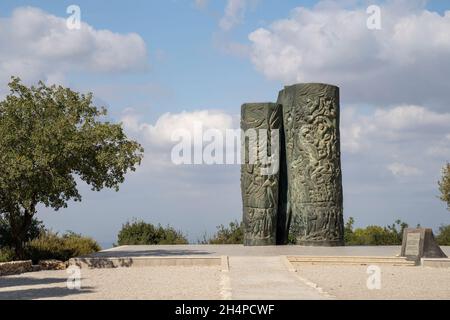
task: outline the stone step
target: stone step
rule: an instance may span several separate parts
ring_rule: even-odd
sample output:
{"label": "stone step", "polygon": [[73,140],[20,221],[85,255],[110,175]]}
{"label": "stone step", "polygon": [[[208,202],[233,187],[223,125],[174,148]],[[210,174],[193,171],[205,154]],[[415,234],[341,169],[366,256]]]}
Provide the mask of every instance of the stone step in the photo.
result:
{"label": "stone step", "polygon": [[73,258],[69,260],[69,265],[75,265],[81,268],[111,268],[134,267],[149,267],[172,266],[217,266],[223,269],[228,269],[228,256],[217,256],[215,257],[126,257],[122,258],[108,257],[85,257]]}
{"label": "stone step", "polygon": [[403,257],[388,257],[366,256],[288,256],[287,258],[290,263],[295,264],[307,263],[312,264],[335,264],[340,265],[344,264],[355,265],[383,264],[386,264],[398,266],[414,266],[417,264],[413,261],[409,261]]}

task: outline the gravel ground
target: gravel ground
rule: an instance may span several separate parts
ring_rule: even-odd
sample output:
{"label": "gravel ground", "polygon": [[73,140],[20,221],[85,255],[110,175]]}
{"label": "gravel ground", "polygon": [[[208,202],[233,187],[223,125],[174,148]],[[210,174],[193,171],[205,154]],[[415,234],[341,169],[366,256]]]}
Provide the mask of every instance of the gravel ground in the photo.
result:
{"label": "gravel ground", "polygon": [[142,268],[92,269],[82,269],[81,290],[71,290],[67,288],[66,282],[69,275],[66,271],[44,271],[13,276],[0,277],[0,299],[107,299],[152,299],[156,300],[183,299],[195,300],[200,299],[220,299],[220,270],[213,267],[146,267]]}
{"label": "gravel ground", "polygon": [[315,283],[325,291],[339,299],[375,299],[379,300],[386,299],[450,299],[450,269],[441,269],[417,267],[381,266],[381,290],[369,290],[366,283],[369,276],[367,273],[367,266],[331,266],[309,265],[299,267],[298,272],[299,275]]}

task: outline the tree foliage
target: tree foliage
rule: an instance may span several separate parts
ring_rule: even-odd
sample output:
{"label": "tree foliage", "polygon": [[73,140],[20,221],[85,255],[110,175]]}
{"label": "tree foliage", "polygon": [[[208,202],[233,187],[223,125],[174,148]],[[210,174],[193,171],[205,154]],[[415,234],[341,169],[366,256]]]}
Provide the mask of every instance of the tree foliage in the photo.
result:
{"label": "tree foliage", "polygon": [[447,203],[448,208],[450,211],[450,163],[446,163],[448,164],[443,168],[442,176],[442,180],[439,183],[439,187],[441,194],[441,200]]}
{"label": "tree foliage", "polygon": [[188,241],[182,232],[176,230],[170,226],[164,227],[160,225],[155,226],[155,225],[139,220],[135,220],[135,221],[124,224],[118,235],[118,245],[165,245],[188,244]]}
{"label": "tree foliage", "polygon": [[436,238],[437,241],[439,245],[446,246],[450,246],[450,225],[444,225],[439,228],[439,232]]}
{"label": "tree foliage", "polygon": [[113,124],[104,120],[107,113],[104,108],[98,108],[92,104],[92,94],[85,95],[60,86],[47,86],[41,82],[36,86],[28,87],[22,84],[19,78],[13,78],[9,84],[10,94],[0,104],[0,214],[9,221],[15,249],[18,256],[23,255],[23,246],[38,203],[57,210],[66,207],[69,200],[81,201],[81,196],[77,188],[76,178],[81,179],[91,186],[92,190],[98,191],[105,187],[117,190],[124,179],[126,173],[141,162],[143,149],[138,143],[127,138],[120,124]]}

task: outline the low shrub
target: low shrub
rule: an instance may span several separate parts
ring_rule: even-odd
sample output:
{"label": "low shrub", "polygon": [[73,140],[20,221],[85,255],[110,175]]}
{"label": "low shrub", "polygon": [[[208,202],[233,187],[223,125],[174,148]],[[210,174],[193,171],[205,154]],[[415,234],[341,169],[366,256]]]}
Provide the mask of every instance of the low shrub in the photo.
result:
{"label": "low shrub", "polygon": [[118,246],[127,245],[165,245],[188,244],[188,240],[182,232],[176,230],[170,226],[164,227],[160,225],[154,226],[155,225],[139,220],[128,222],[121,227],[123,228],[119,231],[118,238]]}
{"label": "low shrub", "polygon": [[239,221],[230,222],[228,227],[221,225],[217,226],[217,232],[210,238],[208,240],[205,234],[202,240],[198,243],[205,244],[243,244],[244,239],[243,228],[243,224],[238,222]]}
{"label": "low shrub", "polygon": [[88,237],[84,237],[78,234],[71,232],[66,233],[61,236],[56,233],[49,231],[41,233],[40,236],[28,242],[25,249],[26,251],[26,256],[35,263],[41,260],[57,259],[56,260],[66,261],[74,257],[90,254],[102,250],[96,241]]}

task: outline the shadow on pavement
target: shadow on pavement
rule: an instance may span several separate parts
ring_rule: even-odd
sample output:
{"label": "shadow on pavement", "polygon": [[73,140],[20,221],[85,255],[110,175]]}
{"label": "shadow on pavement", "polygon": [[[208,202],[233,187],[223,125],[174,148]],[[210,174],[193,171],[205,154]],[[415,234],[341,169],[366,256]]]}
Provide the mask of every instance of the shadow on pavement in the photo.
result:
{"label": "shadow on pavement", "polygon": [[117,251],[99,252],[92,255],[85,257],[81,257],[84,258],[94,257],[97,258],[113,258],[136,257],[152,257],[175,256],[182,256],[205,255],[210,255],[213,253],[208,251],[196,250],[172,250],[168,249],[168,250],[155,249],[153,250],[125,250]]}
{"label": "shadow on pavement", "polygon": [[0,288],[5,288],[21,286],[41,285],[45,285],[58,283],[62,283],[66,281],[66,279],[62,278],[41,278],[43,279],[37,278],[28,277],[14,276],[10,276],[8,277],[0,277]]}
{"label": "shadow on pavement", "polygon": [[6,291],[0,291],[0,300],[30,300],[34,299],[55,298],[60,298],[72,295],[76,295],[85,294],[93,292],[90,287],[86,287],[79,290],[71,290],[67,288],[58,288],[52,287],[50,288],[40,288],[32,289],[34,288]]}

